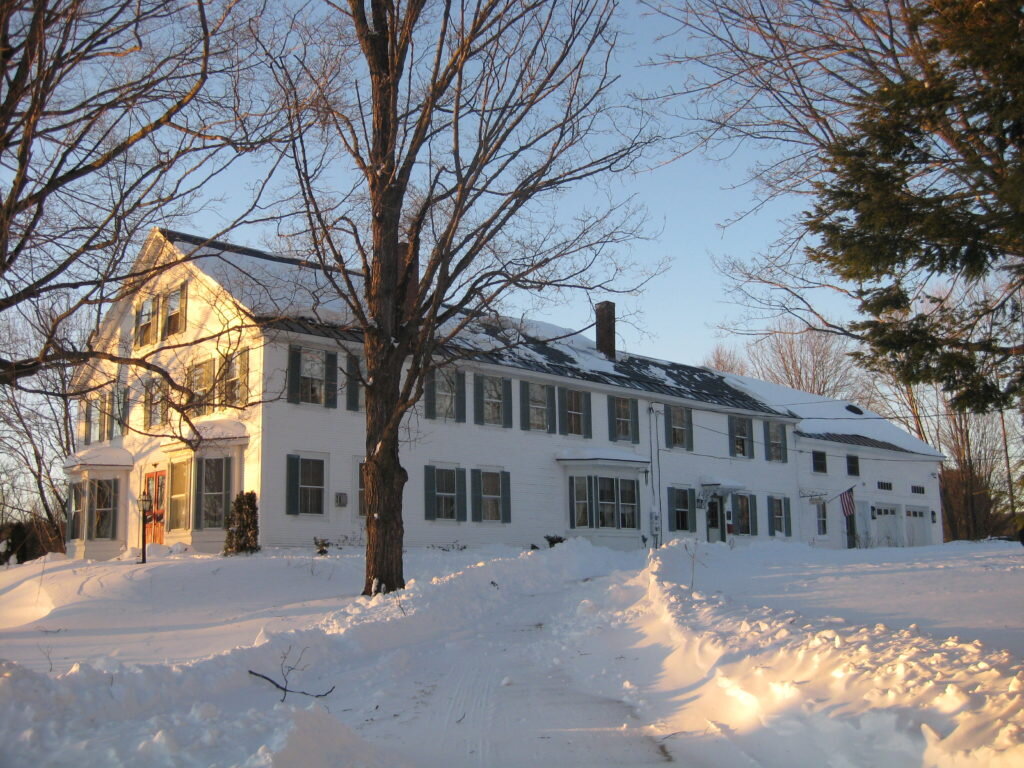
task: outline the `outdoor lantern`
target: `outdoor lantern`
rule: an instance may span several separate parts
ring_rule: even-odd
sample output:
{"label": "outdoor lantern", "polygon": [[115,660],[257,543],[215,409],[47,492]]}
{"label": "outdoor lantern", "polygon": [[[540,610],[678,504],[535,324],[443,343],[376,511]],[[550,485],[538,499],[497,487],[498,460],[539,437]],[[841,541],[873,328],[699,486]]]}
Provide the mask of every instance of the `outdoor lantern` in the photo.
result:
{"label": "outdoor lantern", "polygon": [[146,526],[147,520],[152,510],[152,499],[148,492],[148,489],[144,489],[137,501],[140,513],[141,525],[141,563],[146,563]]}

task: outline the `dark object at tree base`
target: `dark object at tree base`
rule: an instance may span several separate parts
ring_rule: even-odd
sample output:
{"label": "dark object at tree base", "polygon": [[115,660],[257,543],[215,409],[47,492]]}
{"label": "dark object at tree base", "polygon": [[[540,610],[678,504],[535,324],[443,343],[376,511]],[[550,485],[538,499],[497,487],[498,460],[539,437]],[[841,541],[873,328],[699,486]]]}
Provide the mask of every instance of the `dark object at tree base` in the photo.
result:
{"label": "dark object at tree base", "polygon": [[565,542],[567,540],[563,537],[558,535],[547,535],[543,538],[549,543],[549,548],[553,548],[556,544]]}

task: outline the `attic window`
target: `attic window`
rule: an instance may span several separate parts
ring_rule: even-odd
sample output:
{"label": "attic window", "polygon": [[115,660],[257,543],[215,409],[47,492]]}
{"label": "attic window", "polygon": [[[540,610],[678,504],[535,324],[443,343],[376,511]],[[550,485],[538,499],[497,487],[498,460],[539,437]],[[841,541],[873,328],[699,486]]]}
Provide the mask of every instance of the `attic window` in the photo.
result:
{"label": "attic window", "polygon": [[864,411],[859,407],[853,404],[849,404],[845,406],[848,411],[857,415],[863,415]]}

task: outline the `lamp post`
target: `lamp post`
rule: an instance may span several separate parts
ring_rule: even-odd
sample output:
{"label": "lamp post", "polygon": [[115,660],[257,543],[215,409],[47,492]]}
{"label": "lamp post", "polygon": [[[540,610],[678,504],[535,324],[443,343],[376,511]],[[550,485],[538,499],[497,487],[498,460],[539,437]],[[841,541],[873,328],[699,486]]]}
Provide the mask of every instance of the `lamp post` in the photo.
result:
{"label": "lamp post", "polygon": [[152,510],[152,499],[147,489],[144,489],[140,495],[137,501],[140,513],[141,529],[141,563],[146,563],[146,524]]}

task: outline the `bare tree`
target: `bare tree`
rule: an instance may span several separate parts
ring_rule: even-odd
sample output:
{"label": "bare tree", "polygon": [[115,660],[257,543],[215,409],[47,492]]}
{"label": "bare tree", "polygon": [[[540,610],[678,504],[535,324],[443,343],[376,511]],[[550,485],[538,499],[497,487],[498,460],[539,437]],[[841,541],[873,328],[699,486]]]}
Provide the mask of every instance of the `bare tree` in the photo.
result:
{"label": "bare tree", "polygon": [[[187,212],[198,191],[258,143],[266,127],[265,110],[244,94],[251,67],[244,58],[249,29],[234,7],[242,0],[19,0],[0,6],[0,275],[0,325],[29,324],[38,343],[30,348],[0,348],[0,383],[10,385],[48,368],[87,361],[94,351],[77,343],[68,319],[84,312],[98,318],[107,304],[135,287],[142,276],[130,274],[138,231]],[[235,117],[240,114],[249,117],[242,132]]]}
{"label": "bare tree", "polygon": [[[616,41],[613,0],[540,3],[527,0],[482,0],[447,3],[329,0],[287,21],[288,39],[267,45],[266,57],[292,129],[289,153],[299,194],[294,202],[302,222],[292,230],[300,249],[313,252],[347,304],[352,326],[362,337],[366,410],[365,498],[368,512],[365,595],[404,588],[402,494],[408,476],[399,459],[400,423],[422,394],[425,374],[458,349],[458,338],[468,325],[495,314],[503,298],[517,290],[555,296],[568,289],[625,290],[622,263],[611,258],[616,247],[635,234],[636,221],[628,202],[608,202],[597,188],[584,200],[561,196],[568,189],[630,166],[647,140],[634,102],[617,91],[611,56]],[[508,343],[514,343],[516,328],[506,328]]]}
{"label": "bare tree", "polygon": [[704,359],[702,365],[724,373],[731,373],[742,376],[752,375],[750,365],[745,355],[737,350],[722,343],[717,343]]}

